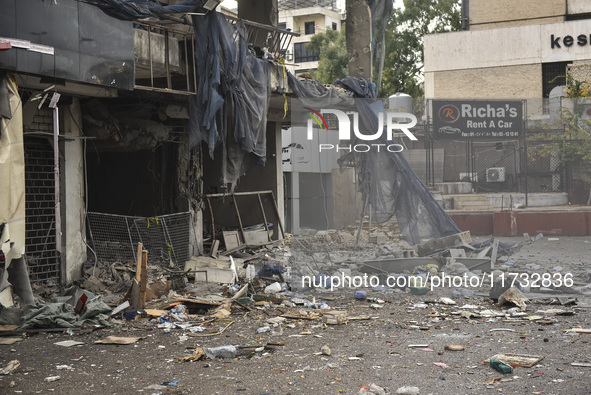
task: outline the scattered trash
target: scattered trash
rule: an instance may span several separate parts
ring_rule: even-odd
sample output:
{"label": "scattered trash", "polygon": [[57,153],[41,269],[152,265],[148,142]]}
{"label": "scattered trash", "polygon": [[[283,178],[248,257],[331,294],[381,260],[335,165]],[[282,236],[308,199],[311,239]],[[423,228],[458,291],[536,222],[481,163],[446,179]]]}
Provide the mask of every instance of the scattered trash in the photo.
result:
{"label": "scattered trash", "polygon": [[348,315],[346,311],[337,311],[333,310],[329,312],[324,312],[322,318],[323,323],[329,325],[339,325],[346,324],[349,320]]}
{"label": "scattered trash", "polygon": [[45,377],[44,380],[46,382],[53,382],[61,379],[61,376],[47,376],[49,377]]}
{"label": "scattered trash", "polygon": [[529,368],[535,365],[539,362],[545,357],[541,356],[534,355],[516,354],[497,354],[493,356],[492,355],[491,359],[497,360],[514,367],[520,367]]}
{"label": "scattered trash", "polygon": [[493,358],[492,357],[489,361],[490,366],[501,373],[506,374],[510,374],[513,370],[511,366]]}
{"label": "scattered trash", "polygon": [[191,362],[198,361],[206,358],[206,354],[203,348],[197,348],[193,353],[192,355],[180,357],[178,358],[180,362]]}
{"label": "scattered trash", "polygon": [[84,342],[71,340],[64,340],[66,341],[62,341],[54,343],[56,345],[65,347],[69,347],[86,344]]}
{"label": "scattered trash", "polygon": [[448,365],[442,362],[433,362],[434,365],[440,367],[444,368],[448,368]]}
{"label": "scattered trash", "polygon": [[373,383],[368,387],[364,387],[362,386],[357,394],[358,395],[370,395],[374,394],[379,395],[386,395],[386,394],[385,390],[381,387]]}
{"label": "scattered trash", "polygon": [[16,370],[20,365],[20,361],[16,360],[11,360],[4,368],[0,369],[0,375],[8,375],[14,373]]}
{"label": "scattered trash", "polygon": [[100,340],[95,341],[95,344],[108,344],[127,345],[135,343],[140,340],[144,338],[145,337],[125,337],[109,336],[105,338]]}
{"label": "scattered trash", "polygon": [[513,303],[522,309],[520,310],[525,312],[526,308],[525,302],[527,299],[517,287],[513,286],[506,291],[501,295],[499,296],[498,301],[498,305],[502,305],[508,302]]}
{"label": "scattered trash", "polygon": [[430,287],[425,286],[421,287],[414,286],[410,287],[410,292],[414,295],[424,295],[428,293],[431,289]]}
{"label": "scattered trash", "polygon": [[232,345],[227,345],[223,346],[209,348],[204,348],[205,353],[207,358],[211,359],[220,358],[235,358],[237,351],[236,347]]}
{"label": "scattered trash", "polygon": [[276,282],[275,282],[266,287],[264,291],[265,294],[273,294],[281,292],[282,288],[280,283]]}
{"label": "scattered trash", "polygon": [[578,333],[591,334],[591,328],[571,328],[573,329],[564,330],[564,332],[571,332]]}
{"label": "scattered trash", "polygon": [[365,291],[359,290],[355,292],[355,298],[359,300],[365,300],[367,297],[367,292]]}
{"label": "scattered trash", "polygon": [[420,393],[420,389],[417,387],[408,386],[404,386],[397,389],[396,394],[405,395],[419,395]]}
{"label": "scattered trash", "polygon": [[453,299],[446,297],[441,297],[439,300],[439,302],[444,304],[447,305],[456,305],[457,303]]}
{"label": "scattered trash", "polygon": [[331,350],[328,346],[324,345],[321,349],[321,354],[329,356],[331,355]]}
{"label": "scattered trash", "polygon": [[462,345],[452,344],[446,344],[444,347],[445,350],[454,351],[462,351],[466,348]]}

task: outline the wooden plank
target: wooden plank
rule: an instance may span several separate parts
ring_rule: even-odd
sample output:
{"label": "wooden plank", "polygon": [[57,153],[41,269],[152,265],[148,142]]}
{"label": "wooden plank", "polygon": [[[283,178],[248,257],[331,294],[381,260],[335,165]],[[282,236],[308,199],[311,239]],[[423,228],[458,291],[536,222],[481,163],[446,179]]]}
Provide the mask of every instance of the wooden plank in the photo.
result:
{"label": "wooden plank", "polygon": [[260,194],[257,194],[259,205],[263,219],[264,223],[264,226],[267,233],[267,241],[271,241],[271,237],[269,234],[269,230],[268,223],[264,209],[264,208]]}
{"label": "wooden plank", "polygon": [[232,195],[232,199],[234,206],[236,214],[238,220],[239,226],[243,241],[246,243],[245,231],[244,230],[242,221],[238,207],[237,202],[234,195]]}
{"label": "wooden plank", "polygon": [[[143,245],[141,242],[138,242],[136,257],[136,268],[139,267],[141,267],[141,261],[142,257]],[[137,275],[137,271],[136,274],[136,280],[140,280]]]}
{"label": "wooden plank", "polygon": [[146,293],[148,280],[147,265],[147,256],[148,252],[145,250],[142,251],[141,270],[141,279],[139,284],[140,308],[144,308],[146,300]]}
{"label": "wooden plank", "polygon": [[142,253],[143,249],[139,251],[139,248],[142,243],[138,243],[138,250],[136,258],[136,274],[135,279],[139,285],[140,281],[141,283],[141,277],[142,257]]}

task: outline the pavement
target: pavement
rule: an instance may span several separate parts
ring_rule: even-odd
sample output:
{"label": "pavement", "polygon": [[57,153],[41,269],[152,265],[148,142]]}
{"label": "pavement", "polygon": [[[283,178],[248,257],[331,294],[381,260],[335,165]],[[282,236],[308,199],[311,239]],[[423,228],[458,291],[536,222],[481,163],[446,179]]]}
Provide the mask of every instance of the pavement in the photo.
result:
{"label": "pavement", "polygon": [[[562,237],[549,236],[526,245],[501,264],[505,273],[526,273],[529,279],[536,273],[548,273],[564,279],[571,272],[573,280],[572,286],[555,289],[530,287],[525,311],[510,303],[502,306],[487,297],[488,288],[473,289],[475,296],[453,297],[451,288],[436,288],[424,295],[412,295],[408,289],[365,289],[368,299],[357,299],[354,288],[298,290],[295,294],[277,294],[283,302],[252,306],[248,310],[233,304],[230,317],[205,322],[198,318],[203,332],[161,327],[147,318],[129,322],[117,316],[108,328],[52,332],[48,330],[19,334],[15,343],[0,345],[0,368],[19,363],[13,372],[0,376],[0,393],[83,393],[118,394],[134,392],[153,394],[359,394],[367,393],[473,394],[591,394],[591,315],[591,296],[585,294],[591,268],[591,237]],[[513,366],[511,373],[504,374],[491,367],[488,362],[500,354],[516,354],[522,359],[531,355],[536,362],[530,367]],[[197,350],[234,345],[237,351],[229,357],[181,362]],[[332,311],[345,312],[349,322],[339,325],[323,323],[323,315]],[[95,343],[109,336],[136,338],[126,345]],[[68,347],[56,343],[69,340],[82,343]],[[557,298],[577,300],[562,306]],[[296,297],[316,304],[295,304]],[[501,238],[505,241],[523,241],[521,238]],[[330,310],[320,309],[323,302]]]}

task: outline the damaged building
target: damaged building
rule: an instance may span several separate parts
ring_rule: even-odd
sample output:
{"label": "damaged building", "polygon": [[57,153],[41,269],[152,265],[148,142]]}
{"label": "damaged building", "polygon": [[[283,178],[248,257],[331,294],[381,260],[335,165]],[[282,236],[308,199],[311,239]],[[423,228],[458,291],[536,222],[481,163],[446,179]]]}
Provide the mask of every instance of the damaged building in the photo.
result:
{"label": "damaged building", "polygon": [[[284,57],[296,33],[277,27],[277,1],[239,1],[237,14],[217,12],[218,1],[186,0],[181,2],[70,0],[54,3],[40,0],[4,1],[7,10],[0,19],[0,67],[3,84],[2,170],[10,203],[2,214],[2,248],[6,268],[19,261],[33,283],[64,285],[80,279],[87,269],[106,263],[135,261],[138,242],[148,253],[148,262],[180,267],[195,255],[215,255],[221,245],[228,251],[241,246],[260,245],[284,238],[285,195],[282,162],[282,127],[290,126],[290,98],[299,98],[305,106],[323,105],[328,97],[333,103],[355,101],[364,130],[377,130],[377,109],[368,103],[377,99],[371,81],[372,50],[368,51],[373,29],[380,21],[370,15],[388,16],[392,9],[387,1],[348,1],[347,14],[355,16],[348,31],[353,57],[349,75],[331,88],[314,81],[296,79],[285,67]],[[445,236],[460,232],[402,156],[389,152],[365,156],[354,152],[341,158],[344,167],[356,167],[357,180],[341,186],[347,193],[356,188],[362,196],[361,216],[369,212],[380,225],[395,217],[403,237],[413,245],[426,238]],[[11,281],[17,294],[30,295],[30,288],[25,280],[24,290],[4,271],[3,288],[9,296]]]}
{"label": "damaged building", "polygon": [[[0,23],[0,70],[2,74],[2,178],[3,182],[2,233],[2,259],[7,263],[25,257],[32,283],[68,284],[81,277],[86,261],[110,261],[135,257],[133,246],[142,241],[150,253],[150,260],[181,263],[213,246],[215,232],[227,225],[242,228],[241,241],[251,225],[273,223],[269,238],[282,237],[279,225],[283,216],[283,187],[281,161],[281,126],[285,98],[281,67],[274,60],[295,34],[272,26],[277,23],[254,9],[254,2],[241,2],[237,17],[213,11],[219,2],[184,1],[174,9],[176,2],[134,2],[136,8],[121,0],[119,9],[101,1],[5,1]],[[209,97],[202,90],[210,86],[201,79],[220,74],[220,64],[207,64],[212,57],[207,57],[206,28],[221,31],[229,37],[224,54],[234,57],[235,80],[225,88],[226,97]],[[244,108],[235,115],[244,117],[230,125],[206,114],[199,113],[205,98],[219,107],[232,95],[231,89],[256,89],[258,102],[252,102],[252,93],[233,97]],[[261,76],[250,73],[257,65],[267,78],[257,86],[247,86]],[[243,133],[244,140],[237,144],[227,138],[232,132]],[[256,137],[248,127],[237,129],[247,121],[256,126]],[[239,107],[233,103],[223,106],[224,113]],[[256,50],[265,47],[267,60]],[[212,72],[208,75],[197,70],[201,67]],[[230,198],[223,197],[230,192],[237,194]],[[197,129],[209,132],[200,136]],[[246,171],[251,166],[256,166],[256,171]],[[260,210],[250,210],[254,203]],[[216,122],[217,130],[209,128]]]}

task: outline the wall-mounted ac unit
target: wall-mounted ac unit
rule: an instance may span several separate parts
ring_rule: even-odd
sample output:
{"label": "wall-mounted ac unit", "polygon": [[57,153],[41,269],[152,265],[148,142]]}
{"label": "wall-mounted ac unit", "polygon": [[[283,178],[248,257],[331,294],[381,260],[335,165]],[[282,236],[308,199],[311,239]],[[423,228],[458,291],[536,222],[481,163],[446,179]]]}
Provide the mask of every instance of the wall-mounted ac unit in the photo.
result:
{"label": "wall-mounted ac unit", "polygon": [[460,181],[469,182],[478,182],[478,177],[477,173],[459,173],[459,177]]}
{"label": "wall-mounted ac unit", "polygon": [[505,180],[505,168],[503,167],[496,167],[492,168],[488,168],[486,171],[486,182],[492,183],[493,182],[504,182]]}

